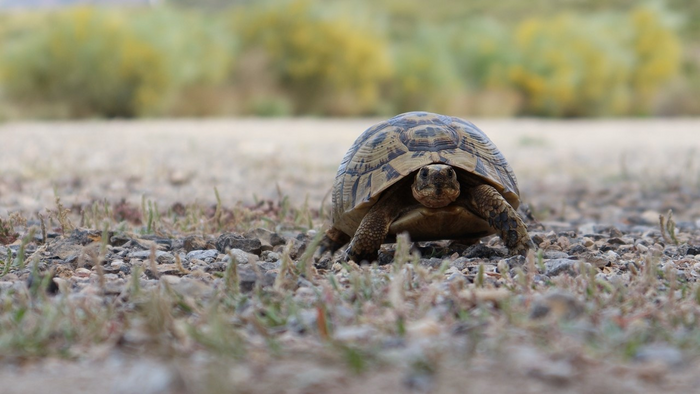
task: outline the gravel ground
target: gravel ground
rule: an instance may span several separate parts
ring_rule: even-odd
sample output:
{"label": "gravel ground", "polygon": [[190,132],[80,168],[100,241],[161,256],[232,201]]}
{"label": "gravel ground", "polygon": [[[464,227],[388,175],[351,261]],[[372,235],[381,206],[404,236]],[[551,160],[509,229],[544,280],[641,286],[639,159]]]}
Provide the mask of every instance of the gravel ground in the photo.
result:
{"label": "gravel ground", "polygon": [[[652,255],[660,269],[693,285],[700,273],[700,120],[676,119],[580,121],[506,120],[477,120],[473,121],[484,130],[502,151],[518,176],[523,199],[536,220],[529,220],[530,234],[543,253],[527,279],[536,287],[572,290],[520,295],[529,317],[560,315],[577,323],[590,306],[575,293],[584,269],[611,287],[632,282]],[[292,206],[318,209],[328,194],[340,159],[356,137],[376,120],[246,119],[236,120],[45,123],[17,123],[0,125],[0,220],[18,212],[31,220],[56,208],[55,193],[72,212],[76,222],[80,211],[97,200],[139,209],[144,198],[164,207],[192,204],[216,205],[215,187],[224,208],[253,207],[261,200],[278,201],[286,195]],[[407,374],[401,363],[385,362],[358,377],[308,354],[324,354],[325,348],[306,336],[289,338],[279,334],[284,346],[305,348],[300,353],[276,359],[268,354],[226,369],[226,387],[232,392],[453,392],[468,386],[472,392],[515,393],[689,392],[699,384],[697,357],[673,346],[651,343],[636,347],[630,360],[607,360],[582,349],[580,341],[558,338],[555,352],[544,354],[529,341],[509,341],[492,354],[475,354],[467,369],[451,358],[441,361],[438,372]],[[258,230],[241,235],[209,234],[172,238],[155,235],[112,239],[104,257],[108,294],[122,294],[129,283],[129,270],[143,262],[145,288],[163,281],[193,297],[206,297],[219,285],[229,258],[223,251],[230,246],[240,264],[240,287],[277,286],[303,299],[330,274],[350,284],[354,274],[326,257],[316,262],[313,284],[302,278],[291,287],[279,282],[282,254],[287,253],[297,262],[315,233],[277,226],[271,231]],[[68,392],[163,393],[195,392],[197,372],[206,364],[195,356],[168,364],[142,353],[140,358],[96,345],[70,361],[53,357],[20,362],[13,358],[0,362],[0,393]],[[535,262],[504,256],[499,239],[490,237],[481,248],[433,243],[418,246],[423,256],[419,265],[431,273],[443,264],[445,281],[425,290],[439,292],[451,283],[466,283],[464,290],[456,290],[455,300],[471,306],[474,299],[497,302],[522,267]],[[100,236],[88,228],[63,238],[50,227],[51,242],[44,246],[30,245],[27,252],[43,254],[45,265],[70,266],[56,275],[60,292],[88,295],[96,293],[96,270],[81,263],[91,242]],[[410,356],[429,341],[460,349],[470,343],[443,333],[468,330],[451,320],[437,297],[434,311],[407,323],[408,344],[387,350],[395,359]],[[338,340],[354,341],[369,335],[390,342],[392,337],[376,331],[376,326],[359,324],[334,332]],[[12,271],[0,280],[0,291],[26,282],[29,270]],[[482,268],[494,293],[474,291]],[[650,314],[658,301],[649,289],[647,302],[633,307]],[[0,244],[0,260],[18,248],[19,239]],[[379,278],[394,272],[391,264],[364,271]],[[590,321],[604,320],[615,311],[608,305],[597,305],[601,312]],[[659,231],[659,215],[673,220],[669,233]],[[397,252],[390,246],[383,249],[384,261],[391,261]],[[127,330],[121,341],[134,345],[140,342]],[[596,337],[597,330],[588,326],[576,329]],[[693,309],[680,295],[676,304]],[[147,265],[152,253],[156,265]],[[496,331],[503,322],[489,325]]]}

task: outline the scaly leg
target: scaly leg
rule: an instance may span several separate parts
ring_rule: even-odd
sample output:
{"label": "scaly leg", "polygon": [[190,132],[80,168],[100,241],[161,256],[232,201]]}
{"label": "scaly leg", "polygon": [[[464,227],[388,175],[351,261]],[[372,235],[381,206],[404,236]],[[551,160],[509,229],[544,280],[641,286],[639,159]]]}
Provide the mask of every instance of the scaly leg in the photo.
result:
{"label": "scaly leg", "polygon": [[525,255],[532,244],[525,224],[512,207],[502,196],[496,189],[489,185],[481,185],[473,187],[469,191],[469,195],[467,202],[472,210],[487,221],[489,225],[495,229],[500,237],[508,248],[511,255]]}
{"label": "scaly leg", "polygon": [[387,198],[382,199],[373,206],[365,216],[361,222],[353,238],[347,251],[348,258],[358,263],[376,261],[378,257],[378,250],[386,238],[391,224],[399,214],[399,204],[396,196],[387,196]]}

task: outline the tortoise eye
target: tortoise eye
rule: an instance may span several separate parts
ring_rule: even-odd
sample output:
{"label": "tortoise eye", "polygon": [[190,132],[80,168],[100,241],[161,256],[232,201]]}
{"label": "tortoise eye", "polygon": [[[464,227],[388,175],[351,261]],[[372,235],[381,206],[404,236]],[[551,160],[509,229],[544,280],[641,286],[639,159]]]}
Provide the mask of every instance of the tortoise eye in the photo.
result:
{"label": "tortoise eye", "polygon": [[454,171],[453,168],[449,167],[451,168],[446,169],[448,170],[446,171],[448,176],[451,177],[454,175]]}
{"label": "tortoise eye", "polygon": [[420,172],[420,176],[423,178],[425,178],[427,177],[429,172],[427,168],[422,168]]}

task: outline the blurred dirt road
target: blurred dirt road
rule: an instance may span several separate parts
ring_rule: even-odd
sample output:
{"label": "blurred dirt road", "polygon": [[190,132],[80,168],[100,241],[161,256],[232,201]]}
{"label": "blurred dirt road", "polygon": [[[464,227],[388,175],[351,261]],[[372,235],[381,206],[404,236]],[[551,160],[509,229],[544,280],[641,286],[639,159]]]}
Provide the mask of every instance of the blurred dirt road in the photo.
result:
{"label": "blurred dirt road", "polygon": [[[88,203],[97,200],[140,202],[143,195],[165,207],[177,201],[184,203],[211,203],[215,202],[214,187],[220,192],[224,204],[249,203],[256,198],[277,199],[280,192],[289,195],[293,202],[301,203],[308,197],[311,207],[318,206],[331,187],[337,167],[344,153],[360,133],[381,119],[335,120],[303,119],[247,119],[59,122],[35,123],[9,123],[0,125],[0,216],[19,210],[31,212],[53,206],[54,188],[66,205]],[[697,183],[700,179],[700,119],[602,120],[555,121],[531,119],[487,120],[473,119],[474,123],[487,133],[502,151],[516,172],[525,198],[542,198],[575,184],[603,185],[618,178],[636,176],[646,180],[672,177]]]}

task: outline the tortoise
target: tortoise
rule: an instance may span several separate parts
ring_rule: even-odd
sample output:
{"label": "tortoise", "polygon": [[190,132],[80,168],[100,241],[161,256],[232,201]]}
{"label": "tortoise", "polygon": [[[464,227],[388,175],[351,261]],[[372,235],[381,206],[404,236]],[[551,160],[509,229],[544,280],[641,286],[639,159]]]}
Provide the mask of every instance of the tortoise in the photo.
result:
{"label": "tortoise", "polygon": [[335,179],[332,197],[332,225],[321,242],[321,253],[329,250],[333,253],[350,241],[346,257],[357,262],[376,261],[381,243],[393,242],[397,234],[408,231],[411,241],[458,240],[472,245],[485,236],[497,233],[508,248],[510,255],[525,254],[531,245],[526,226],[516,212],[520,202],[518,186],[515,175],[502,154],[487,136],[472,123],[462,119],[428,112],[408,112],[372,126],[359,136],[342,160]]}

